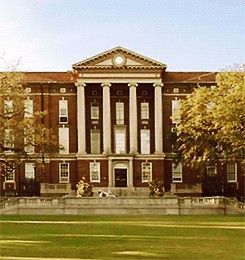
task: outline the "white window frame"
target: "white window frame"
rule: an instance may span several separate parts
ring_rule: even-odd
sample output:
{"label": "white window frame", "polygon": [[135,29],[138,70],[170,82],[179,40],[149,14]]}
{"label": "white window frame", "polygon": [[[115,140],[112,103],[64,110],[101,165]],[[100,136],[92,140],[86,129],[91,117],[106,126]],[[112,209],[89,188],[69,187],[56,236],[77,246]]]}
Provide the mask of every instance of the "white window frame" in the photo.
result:
{"label": "white window frame", "polygon": [[89,166],[90,182],[93,182],[100,183],[100,162],[90,162]]}
{"label": "white window frame", "polygon": [[99,107],[99,103],[97,102],[91,102],[91,119],[94,120],[99,120],[99,114],[100,110]]}
{"label": "white window frame", "polygon": [[[180,100],[176,99],[174,100],[172,100],[172,123],[175,124],[179,123],[180,119],[179,115],[177,118],[176,116],[176,112],[179,108],[180,104]],[[174,117],[176,118],[173,118]]]}
{"label": "white window frame", "polygon": [[29,98],[25,100],[24,103],[25,110],[24,111],[24,116],[25,118],[29,117],[33,117],[33,100],[28,97]]}
{"label": "white window frame", "polygon": [[12,151],[14,148],[15,144],[14,141],[15,143],[14,133],[13,129],[9,128],[5,128],[7,129],[4,129],[4,147],[8,149],[10,149],[5,152],[10,153],[14,152]]}
{"label": "white window frame", "polygon": [[149,120],[149,102],[142,102],[141,105],[141,120]]}
{"label": "white window frame", "polygon": [[[70,174],[69,163],[65,162],[61,162],[63,163],[59,163],[59,183],[69,183],[70,181]],[[62,176],[64,174],[67,176]]]}
{"label": "white window frame", "polygon": [[183,181],[183,168],[181,163],[180,162],[177,166],[175,163],[172,163],[172,183],[182,183]]}
{"label": "white window frame", "polygon": [[141,149],[141,154],[150,154],[150,129],[141,129],[140,132]]}
{"label": "white window frame", "polygon": [[60,149],[59,153],[60,152],[62,154],[68,154],[69,152],[69,128],[65,127],[59,127],[59,145],[62,146],[63,149]]}
{"label": "white window frame", "polygon": [[61,99],[63,100],[59,100],[59,123],[62,124],[67,124],[68,122],[68,100],[67,100]]}
{"label": "white window frame", "polygon": [[120,126],[122,127],[115,127],[114,129],[115,143],[114,141],[115,149],[115,153],[118,154],[126,154],[126,127],[124,126]]}
{"label": "white window frame", "polygon": [[119,125],[124,125],[124,102],[116,102],[116,124]]}
{"label": "white window frame", "polygon": [[141,173],[142,183],[143,183],[147,182],[152,181],[152,162],[142,162],[141,165]]}
{"label": "white window frame", "polygon": [[[28,144],[27,146],[27,139],[28,138],[24,137],[24,143],[25,147],[24,148],[25,152],[27,152],[29,154],[33,154],[35,151],[34,146],[34,129],[33,132],[31,139],[32,139],[31,141],[33,144]],[[24,130],[24,134],[26,137],[26,130]]]}
{"label": "white window frame", "polygon": [[91,129],[90,132],[90,137],[91,141],[90,139],[91,150],[91,154],[99,154],[101,153],[100,142],[100,130],[98,129]]}
{"label": "white window frame", "polygon": [[7,99],[5,100],[4,101],[4,113],[8,115],[6,116],[10,116],[9,117],[13,114],[14,110],[13,104],[13,100]]}
{"label": "white window frame", "polygon": [[[237,163],[228,163],[227,166],[227,182],[230,183],[236,183],[237,181]],[[229,178],[231,177],[229,176],[234,175],[234,179]],[[232,167],[232,172],[231,169],[231,165]]]}
{"label": "white window frame", "polygon": [[208,176],[213,176],[217,175],[217,166],[215,165],[210,165],[206,167],[206,171]]}
{"label": "white window frame", "polygon": [[[15,169],[6,169],[5,174],[5,182],[12,183],[16,182],[15,181]],[[6,178],[9,176],[13,177],[10,179]]]}
{"label": "white window frame", "polygon": [[66,88],[65,87],[61,87],[60,89],[60,93],[66,93]]}
{"label": "white window frame", "polygon": [[28,179],[35,179],[35,168],[34,163],[25,163],[25,178]]}

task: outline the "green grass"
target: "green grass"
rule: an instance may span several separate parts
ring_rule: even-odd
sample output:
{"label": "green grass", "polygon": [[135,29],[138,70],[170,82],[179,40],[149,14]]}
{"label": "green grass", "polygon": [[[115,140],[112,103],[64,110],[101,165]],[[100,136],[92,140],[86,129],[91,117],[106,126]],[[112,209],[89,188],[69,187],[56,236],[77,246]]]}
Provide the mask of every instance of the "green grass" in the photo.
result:
{"label": "green grass", "polygon": [[244,218],[239,216],[64,216],[25,216],[0,216],[0,229],[1,237],[0,252],[2,259],[4,256],[13,257],[24,257],[69,258],[92,259],[211,259],[244,259],[245,253],[245,231]]}

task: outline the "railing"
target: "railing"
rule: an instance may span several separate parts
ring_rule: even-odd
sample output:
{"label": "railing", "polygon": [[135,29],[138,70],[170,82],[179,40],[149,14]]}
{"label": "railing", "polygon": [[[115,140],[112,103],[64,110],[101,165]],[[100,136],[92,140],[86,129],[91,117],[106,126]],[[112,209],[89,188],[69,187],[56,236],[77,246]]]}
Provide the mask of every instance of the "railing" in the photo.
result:
{"label": "railing", "polygon": [[222,197],[163,197],[159,198],[139,197],[101,197],[79,197],[81,198],[75,197],[61,197],[57,198],[41,197],[2,198],[0,201],[0,214],[170,214],[175,215],[182,214],[186,215],[191,214],[245,214],[245,204],[234,199]]}
{"label": "railing", "polygon": [[41,189],[40,191],[41,195],[50,194],[70,194],[71,190],[71,183],[61,183],[55,184],[45,183],[41,183]]}
{"label": "railing", "polygon": [[171,186],[171,192],[174,194],[188,194],[192,193],[201,194],[202,192],[202,188],[200,183],[196,184],[190,184],[176,183],[172,183]]}

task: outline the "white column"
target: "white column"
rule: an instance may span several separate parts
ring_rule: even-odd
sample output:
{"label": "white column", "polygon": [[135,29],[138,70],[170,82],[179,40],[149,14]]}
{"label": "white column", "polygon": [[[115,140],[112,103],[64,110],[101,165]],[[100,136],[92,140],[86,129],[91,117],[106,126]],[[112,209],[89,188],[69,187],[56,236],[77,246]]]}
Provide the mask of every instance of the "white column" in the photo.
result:
{"label": "white column", "polygon": [[108,187],[112,187],[113,185],[113,175],[114,173],[112,171],[112,161],[109,157],[108,160]]}
{"label": "white column", "polygon": [[75,83],[76,87],[77,85],[77,126],[78,146],[78,153],[81,154],[85,154],[86,152],[86,138],[85,115],[85,89],[86,83],[77,81],[79,82]]}
{"label": "white column", "polygon": [[128,84],[129,88],[129,129],[130,147],[130,153],[132,154],[137,153],[138,149],[137,134],[137,103],[136,88],[138,85],[138,84],[134,82]]}
{"label": "white column", "polygon": [[103,153],[106,154],[110,154],[111,152],[111,121],[110,102],[110,88],[111,84],[107,82],[101,84],[101,85],[103,88]]}
{"label": "white column", "polygon": [[156,154],[160,154],[163,153],[163,142],[162,127],[163,129],[162,120],[163,113],[162,110],[163,110],[162,103],[162,91],[163,83],[159,83],[154,83],[153,85],[155,88],[155,100],[154,98],[155,108],[154,112],[155,114],[155,152]]}
{"label": "white column", "polygon": [[130,158],[129,161],[129,172],[128,181],[129,179],[128,184],[129,187],[133,187],[133,158]]}

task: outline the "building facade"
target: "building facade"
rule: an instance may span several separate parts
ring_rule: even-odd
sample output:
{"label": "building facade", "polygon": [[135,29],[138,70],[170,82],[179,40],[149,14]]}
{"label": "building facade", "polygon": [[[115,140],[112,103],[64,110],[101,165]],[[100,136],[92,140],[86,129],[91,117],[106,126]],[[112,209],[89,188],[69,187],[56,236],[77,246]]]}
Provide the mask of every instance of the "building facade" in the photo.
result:
{"label": "building facade", "polygon": [[[1,194],[6,195],[12,193],[22,196],[26,191],[24,179],[32,179],[41,184],[41,196],[69,194],[76,189],[76,184],[82,179],[92,183],[95,190],[102,189],[125,195],[145,194],[148,190],[148,182],[157,179],[162,181],[165,192],[170,192],[182,195],[202,195],[205,189],[205,185],[201,179],[198,170],[189,169],[179,165],[175,166],[172,161],[174,154],[174,138],[175,124],[171,117],[178,105],[178,101],[191,93],[197,84],[210,86],[215,84],[215,73],[201,72],[166,72],[166,65],[121,47],[117,47],[73,65],[71,71],[63,72],[25,72],[23,84],[27,91],[31,111],[47,111],[47,115],[44,119],[45,126],[54,130],[63,149],[55,152],[42,154],[38,151],[30,151],[28,160],[21,163],[10,177],[2,176],[1,181]],[[225,172],[220,165],[210,166],[207,170],[207,175],[211,173],[223,179],[223,187],[230,194],[242,194],[244,189],[244,177],[238,164],[227,165]],[[208,191],[209,184],[205,183]]]}

